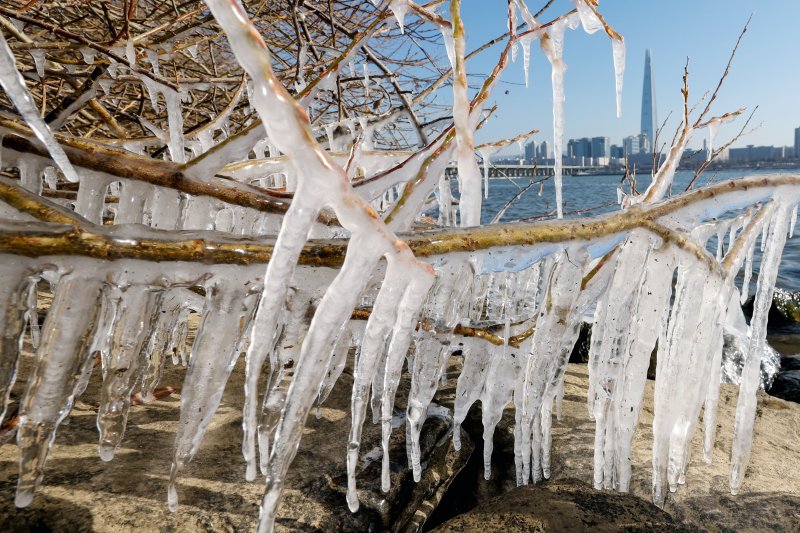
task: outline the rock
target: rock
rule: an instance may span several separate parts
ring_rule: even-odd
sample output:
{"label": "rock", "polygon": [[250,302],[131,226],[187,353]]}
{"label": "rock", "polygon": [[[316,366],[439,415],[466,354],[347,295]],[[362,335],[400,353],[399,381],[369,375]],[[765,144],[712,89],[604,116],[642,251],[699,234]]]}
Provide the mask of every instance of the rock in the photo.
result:
{"label": "rock", "polygon": [[[724,341],[722,359],[722,382],[735,385],[739,384],[744,364],[744,353],[747,349],[748,337],[742,338],[734,334],[730,334],[726,332],[723,337]],[[760,364],[760,382],[759,386],[761,390],[768,390],[781,367],[780,363],[781,357],[779,353],[767,343],[765,343]]]}
{"label": "rock", "polygon": [[780,363],[781,367],[781,371],[796,370],[800,370],[800,355],[796,355],[794,356],[786,357],[782,358]]}
{"label": "rock", "polygon": [[[768,320],[771,327],[779,327],[794,324],[800,324],[800,292],[792,292],[776,287],[774,292],[772,304],[770,308]],[[743,306],[745,313],[749,319],[752,314],[754,302],[754,296],[750,296]]]}
{"label": "rock", "polygon": [[[775,531],[797,531],[796,512],[800,505],[800,405],[788,402],[759,393],[751,460],[739,494],[731,497],[729,490],[730,456],[738,387],[722,384],[721,389],[716,443],[711,465],[703,461],[701,428],[693,441],[685,485],[679,486],[677,492],[668,494],[665,510],[676,520],[700,530],[721,531],[764,530],[753,525],[761,521]],[[512,490],[515,486],[513,443],[514,414],[512,409],[507,410],[495,431],[492,477],[489,481],[483,479],[480,405],[476,404],[462,427],[476,442],[476,450],[443,499],[440,508],[430,521],[430,525],[442,524],[454,516]],[[575,479],[591,484],[593,479],[593,452],[595,425],[587,411],[588,370],[586,365],[570,364],[567,370],[561,422],[553,420],[552,481]],[[631,494],[651,502],[653,382],[647,381],[640,424],[633,439]]]}
{"label": "rock", "polygon": [[770,322],[775,315],[777,322],[783,321],[789,323],[800,323],[800,292],[791,292],[777,287],[774,292],[772,307],[770,311]]}
{"label": "rock", "polygon": [[592,531],[601,532],[634,531],[661,531],[688,532],[694,530],[675,522],[671,516],[650,503],[632,495],[603,491],[595,491],[589,484],[576,480],[563,480],[534,486],[530,485],[516,488],[499,497],[488,500],[475,509],[452,519],[432,531],[439,533],[475,532],[481,531],[528,532],[553,532]]}
{"label": "rock", "polygon": [[[255,531],[264,484],[259,478],[250,484],[244,480],[244,464],[241,454],[241,417],[244,371],[241,359],[233,372],[220,405],[198,453],[178,480],[179,509],[174,513],[167,511],[166,490],[180,402],[179,392],[145,405],[132,406],[125,438],[114,459],[106,464],[97,456],[97,432],[95,426],[98,392],[97,368],[89,388],[75,406],[67,423],[60,427],[45,470],[43,483],[30,507],[17,510],[13,504],[17,473],[18,450],[13,440],[0,447],[0,531],[92,531],[118,533],[125,531],[201,532],[208,531]],[[297,456],[291,467],[276,524],[276,531],[347,531],[418,530],[467,460],[474,446],[465,438],[460,452],[455,452],[451,445],[452,419],[431,416],[422,428],[421,445],[425,467],[420,483],[414,482],[406,461],[405,430],[396,427],[391,440],[392,491],[385,495],[380,489],[380,425],[365,424],[358,481],[361,509],[356,513],[349,512],[344,494],[346,490],[345,459],[350,422],[350,401],[352,378],[346,369],[317,418],[311,414]],[[179,388],[185,369],[168,365],[161,385]],[[397,407],[404,410],[408,387],[398,390]],[[26,383],[18,383],[14,393],[19,396]]]}
{"label": "rock", "polygon": [[572,363],[588,363],[591,339],[592,323],[582,322],[579,333],[578,339],[570,355],[569,362]]}
{"label": "rock", "polygon": [[790,402],[800,403],[800,368],[796,369],[784,370],[778,373],[769,391],[770,395]]}

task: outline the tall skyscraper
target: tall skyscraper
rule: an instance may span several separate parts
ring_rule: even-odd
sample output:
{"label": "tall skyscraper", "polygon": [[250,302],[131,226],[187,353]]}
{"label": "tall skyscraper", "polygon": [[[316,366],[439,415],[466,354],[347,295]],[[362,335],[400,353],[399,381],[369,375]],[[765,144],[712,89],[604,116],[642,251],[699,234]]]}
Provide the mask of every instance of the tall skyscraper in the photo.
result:
{"label": "tall skyscraper", "polygon": [[794,138],[794,152],[795,157],[800,158],[800,127],[799,127],[794,130],[795,135]]}
{"label": "tall skyscraper", "polygon": [[657,128],[656,98],[654,84],[651,54],[651,50],[647,48],[645,59],[644,78],[642,100],[641,123],[641,133],[646,136],[651,147],[654,143]]}

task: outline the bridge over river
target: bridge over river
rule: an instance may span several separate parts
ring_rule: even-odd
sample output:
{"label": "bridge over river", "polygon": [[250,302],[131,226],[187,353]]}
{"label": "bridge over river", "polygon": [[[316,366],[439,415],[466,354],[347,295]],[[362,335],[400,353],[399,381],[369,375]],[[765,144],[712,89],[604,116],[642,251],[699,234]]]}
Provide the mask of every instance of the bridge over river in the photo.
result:
{"label": "bridge over river", "polygon": [[[491,165],[489,168],[489,178],[518,177],[551,176],[555,173],[553,165]],[[607,166],[587,166],[563,165],[563,175],[591,175],[604,174],[610,172]],[[446,169],[446,175],[454,178],[457,174],[457,167],[451,166]],[[481,173],[483,176],[483,168],[480,164]]]}

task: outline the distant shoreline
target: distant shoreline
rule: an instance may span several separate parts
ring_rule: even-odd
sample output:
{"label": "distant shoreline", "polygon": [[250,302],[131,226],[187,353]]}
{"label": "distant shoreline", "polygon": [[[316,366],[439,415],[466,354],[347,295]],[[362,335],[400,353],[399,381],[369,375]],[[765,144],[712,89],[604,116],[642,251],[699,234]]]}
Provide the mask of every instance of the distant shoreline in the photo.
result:
{"label": "distant shoreline", "polygon": [[[706,169],[704,173],[719,171],[746,170],[796,170],[800,173],[800,161],[793,162],[784,164],[775,162],[773,163],[764,162],[751,164],[717,165],[711,166]],[[574,174],[565,174],[564,178],[603,176],[616,175],[624,173],[624,167],[602,167],[602,169],[592,170]],[[504,179],[529,179],[529,177],[521,176],[490,176],[489,180]],[[650,173],[652,166],[637,166],[636,169],[637,174]],[[677,171],[695,171],[697,166],[680,166]],[[545,177],[550,178],[553,176],[535,176],[539,178]],[[508,167],[510,167],[514,165],[502,165]]]}

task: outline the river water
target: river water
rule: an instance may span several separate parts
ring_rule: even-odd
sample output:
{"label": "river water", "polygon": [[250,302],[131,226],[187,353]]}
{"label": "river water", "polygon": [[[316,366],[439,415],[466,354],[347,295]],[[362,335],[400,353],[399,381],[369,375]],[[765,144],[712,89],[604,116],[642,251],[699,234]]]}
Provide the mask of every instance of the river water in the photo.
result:
{"label": "river water", "polygon": [[[617,199],[617,187],[623,187],[627,192],[629,185],[620,185],[620,175],[597,175],[593,176],[565,176],[563,182],[564,213],[566,217],[594,215],[618,210]],[[555,208],[555,192],[552,180],[546,180],[540,197],[538,184],[534,186],[512,204],[503,216],[502,221],[511,221],[551,214]],[[489,223],[503,206],[523,187],[529,184],[530,178],[516,178],[512,179],[490,179],[489,186],[489,198],[484,200],[482,223]],[[800,235],[796,234],[786,242],[776,286],[791,291],[800,291]],[[786,356],[800,352],[800,325],[779,327],[771,327],[770,340],[776,348]],[[704,173],[696,182],[695,187],[700,187],[711,183],[760,174],[796,173],[800,170],[765,170],[743,169]],[[681,171],[674,178],[673,194],[682,193],[693,176],[693,172]],[[646,189],[651,180],[648,174],[637,178],[637,188],[640,192]],[[760,251],[757,245],[754,266],[754,279],[760,263]],[[569,213],[594,208],[598,206],[604,206],[586,213]],[[755,287],[754,282],[749,293],[754,295]]]}

